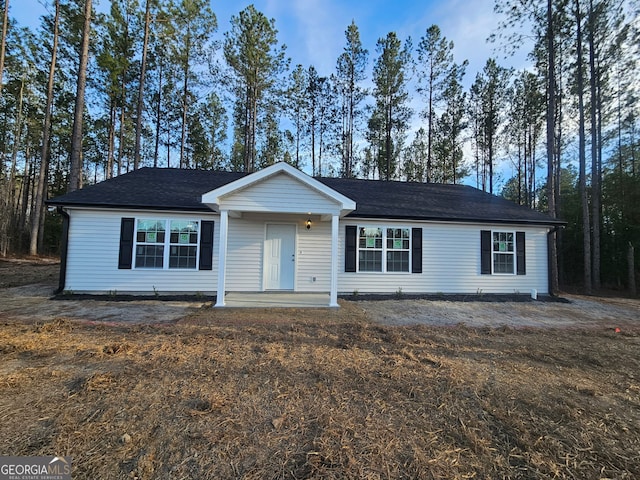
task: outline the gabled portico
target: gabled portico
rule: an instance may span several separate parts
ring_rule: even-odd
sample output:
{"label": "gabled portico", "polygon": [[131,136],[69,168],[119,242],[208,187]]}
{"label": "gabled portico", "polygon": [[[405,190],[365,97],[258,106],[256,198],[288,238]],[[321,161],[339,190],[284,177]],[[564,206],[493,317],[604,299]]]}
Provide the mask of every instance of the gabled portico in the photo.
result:
{"label": "gabled portico", "polygon": [[[261,272],[262,278],[260,282],[260,291],[282,287],[296,292],[305,280],[295,277],[295,272],[304,271],[310,282],[315,282],[316,278],[311,273],[310,263],[329,265],[327,282],[318,281],[318,288],[329,287],[329,306],[337,308],[338,251],[339,219],[357,208],[354,201],[285,163],[277,163],[258,172],[248,175],[202,195],[202,203],[220,214],[218,253],[217,307],[225,306],[225,293],[227,289],[227,275],[230,262],[234,262],[232,273],[238,275],[242,269],[253,272]],[[237,227],[252,228],[255,237],[256,229],[262,229],[262,242],[259,246],[255,240],[249,248],[237,232],[232,232],[235,221]],[[244,247],[255,253],[257,248],[261,249],[259,268],[252,264],[242,264]],[[294,262],[294,289],[288,289],[289,280],[281,281],[280,275],[289,275],[278,262]],[[301,247],[313,245],[314,235],[323,245],[320,253],[306,251]],[[311,284],[305,287],[305,291],[314,291],[315,286]],[[326,245],[321,235],[325,235],[330,244]],[[273,271],[278,281],[269,276]],[[273,258],[268,257],[272,249],[274,253]],[[281,258],[284,251],[287,258]]]}

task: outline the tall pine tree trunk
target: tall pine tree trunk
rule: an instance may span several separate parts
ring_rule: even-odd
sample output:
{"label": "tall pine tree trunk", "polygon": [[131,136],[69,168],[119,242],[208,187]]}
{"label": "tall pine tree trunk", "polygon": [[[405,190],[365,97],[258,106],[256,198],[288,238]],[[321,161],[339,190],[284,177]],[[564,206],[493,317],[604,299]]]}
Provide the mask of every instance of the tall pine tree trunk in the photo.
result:
{"label": "tall pine tree trunk", "polygon": [[429,90],[428,113],[428,119],[427,126],[428,130],[427,141],[427,153],[426,176],[426,183],[431,183],[432,165],[432,155],[433,123],[433,116],[434,118],[433,109],[433,65],[431,65],[429,76],[429,84],[428,86]]}
{"label": "tall pine tree trunk", "polygon": [[147,54],[150,26],[150,10],[151,0],[146,0],[145,14],[144,33],[143,46],[139,84],[136,112],[135,142],[134,153],[134,170],[139,169],[140,159],[141,141],[142,119],[143,103],[147,58]]}
{"label": "tall pine tree trunk", "polygon": [[591,247],[590,214],[587,194],[586,173],[585,123],[584,100],[584,84],[582,36],[582,17],[580,11],[580,7],[579,0],[575,0],[575,14],[577,27],[576,36],[576,45],[577,67],[576,76],[578,100],[579,122],[579,191],[582,209],[583,244],[584,278],[584,290],[586,294],[591,294],[592,290]]}
{"label": "tall pine tree trunk", "polygon": [[107,140],[108,144],[107,157],[107,172],[106,177],[108,179],[113,177],[114,158],[115,152],[115,125],[116,117],[115,102],[111,97],[109,108],[109,116],[108,133]]}
{"label": "tall pine tree trunk", "polygon": [[24,96],[24,91],[25,77],[23,76],[20,87],[19,94],[16,118],[16,125],[14,135],[14,140],[11,159],[11,166],[9,182],[9,201],[8,203],[10,214],[14,220],[16,217],[17,208],[19,201],[15,194],[15,189],[17,174],[17,160],[21,137],[22,135],[22,115]]}
{"label": "tall pine tree trunk", "polygon": [[82,140],[84,100],[87,76],[87,69],[89,48],[92,6],[92,0],[85,0],[83,32],[78,71],[76,99],[75,100],[74,117],[71,141],[70,175],[67,191],[71,192],[79,189],[81,185],[82,165],[83,161],[82,152]]}
{"label": "tall pine tree trunk", "polygon": [[594,290],[600,290],[600,187],[600,179],[601,175],[598,158],[599,146],[597,112],[598,100],[597,102],[596,81],[598,74],[595,63],[595,42],[594,38],[595,20],[595,13],[593,9],[593,1],[590,0],[589,7],[589,33],[588,37],[589,47],[590,91],[591,102],[590,107],[591,137],[591,161],[592,165],[591,172],[592,231],[592,280]]}
{"label": "tall pine tree trunk", "polygon": [[159,64],[158,73],[158,94],[156,112],[156,128],[155,135],[154,158],[154,167],[158,167],[159,155],[159,151],[161,128],[161,116],[162,86],[163,60],[161,57]]}
{"label": "tall pine tree trunk", "polygon": [[388,182],[391,178],[391,125],[392,117],[391,106],[390,101],[387,108],[385,126],[385,147],[386,173],[385,177]]}
{"label": "tall pine tree trunk", "polygon": [[[548,212],[554,219],[557,215],[556,206],[556,191],[554,166],[555,166],[554,154],[555,138],[556,97],[555,86],[555,51],[554,38],[555,34],[553,20],[552,0],[547,0],[547,38],[548,60],[547,83],[547,110],[546,114],[547,182]],[[557,293],[559,287],[557,249],[557,232],[551,232],[549,236],[549,288],[552,295]]]}
{"label": "tall pine tree trunk", "polygon": [[180,168],[189,168],[188,161],[185,156],[186,133],[187,123],[188,95],[189,60],[189,51],[187,46],[184,74],[182,104],[182,121],[181,130],[180,153]]}
{"label": "tall pine tree trunk", "polygon": [[3,19],[2,28],[2,38],[0,42],[0,96],[2,92],[3,82],[3,75],[5,58],[6,46],[6,40],[8,24],[8,18],[9,0],[5,0],[4,5]]}
{"label": "tall pine tree trunk", "polygon": [[[123,173],[124,161],[124,144],[125,122],[125,100],[126,96],[124,93],[125,84],[124,83],[124,74],[123,79],[122,85],[123,91],[123,99],[122,104],[120,109],[119,132],[118,137],[119,141],[118,148],[118,176]],[[126,172],[129,170],[128,165],[125,171]]]}
{"label": "tall pine tree trunk", "polygon": [[55,1],[55,12],[53,30],[53,38],[52,51],[47,88],[47,97],[45,109],[45,116],[43,126],[41,153],[41,159],[37,184],[36,182],[35,193],[34,212],[32,220],[30,242],[30,255],[36,255],[38,252],[40,233],[41,217],[43,217],[44,207],[44,203],[48,182],[47,178],[49,157],[49,148],[51,124],[51,112],[53,101],[53,96],[54,78],[56,67],[58,39],[60,4],[59,0]]}

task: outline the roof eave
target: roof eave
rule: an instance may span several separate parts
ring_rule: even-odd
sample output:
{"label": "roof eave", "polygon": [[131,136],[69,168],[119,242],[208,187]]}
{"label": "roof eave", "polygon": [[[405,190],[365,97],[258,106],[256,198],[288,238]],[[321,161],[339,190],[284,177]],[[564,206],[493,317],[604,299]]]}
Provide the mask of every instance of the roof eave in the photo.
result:
{"label": "roof eave", "polygon": [[479,224],[510,224],[540,226],[562,226],[567,224],[567,222],[559,219],[539,220],[512,219],[486,218],[466,218],[448,217],[426,216],[396,215],[364,214],[353,212],[345,216],[348,218],[360,218],[383,219],[406,220],[419,221],[442,222],[476,223]]}
{"label": "roof eave", "polygon": [[59,202],[48,200],[44,202],[48,205],[70,208],[92,208],[110,210],[152,210],[165,211],[188,212],[212,212],[212,210],[205,205],[199,206],[184,207],[178,206],[151,205],[131,204],[110,204],[83,202],[79,203],[73,202]]}

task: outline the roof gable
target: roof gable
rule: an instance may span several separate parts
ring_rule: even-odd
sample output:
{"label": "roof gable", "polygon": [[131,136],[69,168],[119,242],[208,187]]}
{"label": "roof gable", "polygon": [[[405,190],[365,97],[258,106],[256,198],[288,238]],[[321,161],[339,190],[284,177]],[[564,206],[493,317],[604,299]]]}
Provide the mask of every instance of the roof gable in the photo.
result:
{"label": "roof gable", "polygon": [[[202,203],[208,205],[214,209],[222,209],[261,212],[304,212],[322,214],[347,214],[356,208],[356,204],[353,200],[324,184],[289,165],[281,162],[217,188],[202,195]],[[296,201],[292,202],[293,197]]]}

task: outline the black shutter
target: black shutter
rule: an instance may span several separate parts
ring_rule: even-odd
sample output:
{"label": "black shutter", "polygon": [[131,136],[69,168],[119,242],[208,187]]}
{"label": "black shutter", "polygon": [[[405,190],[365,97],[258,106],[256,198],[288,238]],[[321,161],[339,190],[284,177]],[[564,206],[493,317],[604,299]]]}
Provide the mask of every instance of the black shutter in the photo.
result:
{"label": "black shutter", "polygon": [[481,274],[491,274],[492,271],[491,266],[492,249],[491,246],[492,243],[491,238],[491,231],[487,230],[481,230]]}
{"label": "black shutter", "polygon": [[213,243],[214,239],[213,235],[214,229],[214,221],[203,221],[201,223],[200,247],[199,260],[199,270],[212,270],[213,256]]}
{"label": "black shutter", "polygon": [[412,250],[411,273],[422,273],[422,228],[412,228]]}
{"label": "black shutter", "polygon": [[356,272],[357,230],[357,226],[346,225],[345,228],[345,272]]}
{"label": "black shutter", "polygon": [[135,218],[121,218],[121,225],[119,254],[118,269],[132,269],[133,248],[134,228]]}
{"label": "black shutter", "polygon": [[516,232],[516,253],[517,271],[517,275],[526,275],[526,269],[525,246],[525,232]]}

